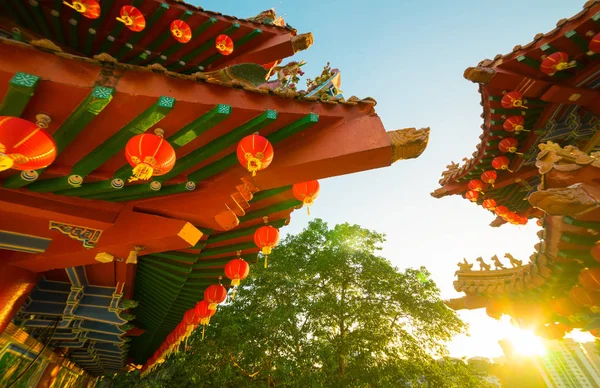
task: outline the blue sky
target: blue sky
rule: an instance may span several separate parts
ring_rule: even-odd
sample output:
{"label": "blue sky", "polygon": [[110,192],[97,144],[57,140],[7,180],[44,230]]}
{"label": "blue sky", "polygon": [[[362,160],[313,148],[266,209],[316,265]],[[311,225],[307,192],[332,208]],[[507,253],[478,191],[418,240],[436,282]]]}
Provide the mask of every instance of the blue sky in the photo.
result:
{"label": "blue sky", "polygon": [[[450,0],[346,0],[342,1],[324,0],[207,0],[191,2],[208,9],[240,17],[249,17],[272,7],[300,32],[313,32],[315,40],[313,47],[294,58],[308,61],[304,69],[307,77],[315,78],[327,61],[342,71],[342,86],[345,96],[374,97],[378,102],[376,110],[388,130],[410,127],[431,127],[429,148],[416,160],[399,162],[388,168],[329,179],[321,182],[321,195],[311,210],[312,216],[322,218],[331,224],[350,222],[385,233],[388,239],[383,254],[399,268],[427,266],[445,298],[460,296],[451,287],[456,264],[464,257],[471,261],[480,256],[487,258],[509,252],[526,262],[537,240],[535,234],[539,228],[532,222],[525,227],[507,226],[492,228],[487,225],[495,218],[483,209],[457,196],[440,199],[431,198],[429,193],[438,187],[439,176],[452,159],[457,162],[473,152],[479,140],[482,110],[476,85],[463,78],[463,71],[484,59],[510,52],[515,45],[529,43],[537,33],[551,31],[560,19],[574,15],[582,9],[584,1],[544,0],[504,0],[500,1]],[[499,323],[479,311],[461,312],[461,317],[471,325],[471,337],[457,338],[449,347],[454,356],[496,356],[502,354],[497,342],[502,331]],[[309,218],[303,210],[292,214],[292,223],[284,232],[296,233],[306,226]]]}

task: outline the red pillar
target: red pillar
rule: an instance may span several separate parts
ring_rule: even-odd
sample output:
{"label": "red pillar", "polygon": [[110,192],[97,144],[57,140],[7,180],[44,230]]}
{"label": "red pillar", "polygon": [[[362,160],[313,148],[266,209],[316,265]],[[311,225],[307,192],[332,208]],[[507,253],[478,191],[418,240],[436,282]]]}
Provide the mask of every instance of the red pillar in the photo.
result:
{"label": "red pillar", "polygon": [[49,388],[52,384],[56,378],[60,370],[60,366],[55,363],[49,363],[43,373],[36,386],[36,388]]}
{"label": "red pillar", "polygon": [[9,265],[0,265],[0,334],[3,333],[7,326],[24,302],[29,294],[32,290],[39,279],[38,274]]}

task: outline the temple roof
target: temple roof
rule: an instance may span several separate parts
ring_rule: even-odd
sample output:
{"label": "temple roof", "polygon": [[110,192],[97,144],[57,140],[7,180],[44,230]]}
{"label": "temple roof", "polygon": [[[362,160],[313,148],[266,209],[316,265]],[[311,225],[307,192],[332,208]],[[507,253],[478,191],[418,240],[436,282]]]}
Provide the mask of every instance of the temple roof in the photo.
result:
{"label": "temple roof", "polygon": [[[491,163],[496,156],[506,156],[511,160],[507,170],[498,171],[498,180],[493,188],[489,187],[485,189],[486,196],[522,215],[531,215],[533,211],[525,199],[535,190],[540,181],[533,166],[539,151],[538,144],[551,140],[563,145],[575,145],[589,152],[598,144],[596,131],[600,109],[600,96],[596,89],[600,80],[600,55],[589,53],[588,44],[593,31],[597,32],[600,26],[600,1],[588,1],[585,5],[583,11],[569,19],[558,21],[557,28],[545,34],[538,34],[533,42],[524,46],[518,46],[509,54],[496,56],[493,60],[484,60],[476,67],[470,67],[465,72],[465,78],[479,84],[484,122],[480,141],[471,157],[464,158],[462,164],[452,162],[439,181],[441,186],[431,194],[437,198],[454,194],[465,194],[469,180],[478,179],[484,171],[494,170]],[[550,75],[540,72],[541,60],[556,52],[565,52],[574,64],[573,68]],[[500,103],[505,93],[514,90],[523,93],[529,109],[505,108]],[[513,116],[521,116],[524,120],[524,127],[531,132],[509,133],[503,129],[504,121]],[[498,148],[500,141],[506,138],[515,138],[518,142],[517,153],[502,153]]]}
{"label": "temple roof", "polygon": [[[283,26],[270,9],[253,18],[241,19],[205,10],[179,1],[145,0],[124,1],[120,0],[103,0],[100,15],[97,19],[90,19],[59,1],[40,0],[25,2],[3,2],[0,6],[3,16],[7,17],[2,24],[8,27],[3,33],[19,40],[29,41],[42,38],[50,39],[65,50],[90,57],[106,52],[124,63],[148,65],[154,63],[160,64],[172,71],[188,74],[203,70],[218,68],[236,63],[264,61],[265,64],[291,56],[296,52],[306,49],[313,43],[311,33],[297,35],[296,30],[285,24]],[[116,19],[122,7],[130,5],[136,7],[145,18],[145,28],[141,31],[132,31]],[[175,20],[185,21],[191,29],[192,37],[188,43],[180,43],[171,36],[170,25]],[[233,41],[234,47],[233,54],[221,55],[215,47],[215,39],[222,34],[229,36]]]}

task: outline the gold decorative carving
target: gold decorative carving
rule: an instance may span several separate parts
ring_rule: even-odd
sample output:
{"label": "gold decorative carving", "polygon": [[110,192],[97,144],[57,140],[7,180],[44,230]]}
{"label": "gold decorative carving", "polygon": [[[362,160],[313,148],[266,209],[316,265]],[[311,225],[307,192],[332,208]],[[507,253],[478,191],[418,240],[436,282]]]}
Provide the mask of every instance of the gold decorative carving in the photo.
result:
{"label": "gold decorative carving", "polygon": [[475,83],[487,84],[493,78],[496,73],[493,69],[485,67],[468,67],[464,73],[464,78]]}
{"label": "gold decorative carving", "polygon": [[422,154],[428,145],[430,130],[429,128],[423,128],[418,130],[414,127],[387,132],[392,142],[392,163],[396,162],[396,161],[416,158]]}
{"label": "gold decorative carving", "polygon": [[523,265],[521,260],[518,260],[515,258],[509,253],[505,253],[504,257],[508,259],[509,259],[510,263],[513,268],[521,267]]}
{"label": "gold decorative carving", "polygon": [[558,171],[573,171],[581,168],[584,166],[591,165],[600,169],[600,152],[595,152],[589,155],[574,146],[568,145],[563,148],[559,145],[550,141],[538,145],[540,151],[537,156],[536,166],[541,174],[546,174],[554,169]]}
{"label": "gold decorative carving", "polygon": [[300,34],[293,37],[292,38],[292,47],[295,53],[306,50],[311,47],[314,42],[314,39],[312,33],[308,32],[309,33]]}
{"label": "gold decorative carving", "polygon": [[38,40],[33,40],[29,42],[31,45],[37,48],[44,50],[55,52],[62,52],[61,48],[51,41],[47,39],[40,39]]}
{"label": "gold decorative carving", "polygon": [[467,272],[471,272],[472,270],[473,264],[467,262],[466,258],[463,258],[463,261],[458,263],[457,264],[457,265],[459,268],[460,269],[455,272],[455,275],[458,275],[460,273]]}
{"label": "gold decorative carving", "polygon": [[479,263],[480,271],[490,271],[491,269],[491,265],[484,262],[485,261],[481,258],[483,257],[479,257],[475,260]]}
{"label": "gold decorative carving", "polygon": [[430,195],[435,198],[441,198],[445,196],[448,192],[445,187],[440,187],[432,192]]}
{"label": "gold decorative carving", "polygon": [[539,191],[530,195],[529,202],[534,206],[541,209],[549,215],[558,216],[563,215],[578,216],[594,210],[600,207],[600,189],[584,184],[579,183],[565,188],[557,188]]}
{"label": "gold decorative carving", "polygon": [[79,226],[56,222],[57,221],[50,221],[49,228],[51,230],[56,230],[65,235],[75,240],[82,242],[85,248],[93,248],[100,238],[103,231],[82,226]]}
{"label": "gold decorative carving", "polygon": [[496,255],[495,255],[491,257],[495,270],[506,269],[506,268]]}

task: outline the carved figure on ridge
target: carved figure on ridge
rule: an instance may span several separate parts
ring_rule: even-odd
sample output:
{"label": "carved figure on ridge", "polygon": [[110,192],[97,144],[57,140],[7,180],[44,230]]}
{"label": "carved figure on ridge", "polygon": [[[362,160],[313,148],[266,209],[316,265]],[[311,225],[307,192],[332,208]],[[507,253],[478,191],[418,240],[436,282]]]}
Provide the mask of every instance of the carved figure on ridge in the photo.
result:
{"label": "carved figure on ridge", "polygon": [[496,255],[495,255],[491,257],[491,259],[493,263],[496,270],[502,269],[506,269],[506,268]]}
{"label": "carved figure on ridge", "polygon": [[508,259],[509,259],[510,263],[513,268],[520,267],[523,265],[522,262],[522,260],[518,260],[513,257],[510,253],[505,253],[504,257]]}
{"label": "carved figure on ridge", "polygon": [[475,260],[479,263],[480,269],[480,271],[490,271],[491,269],[491,265],[484,262],[482,258],[483,257],[479,257]]}

